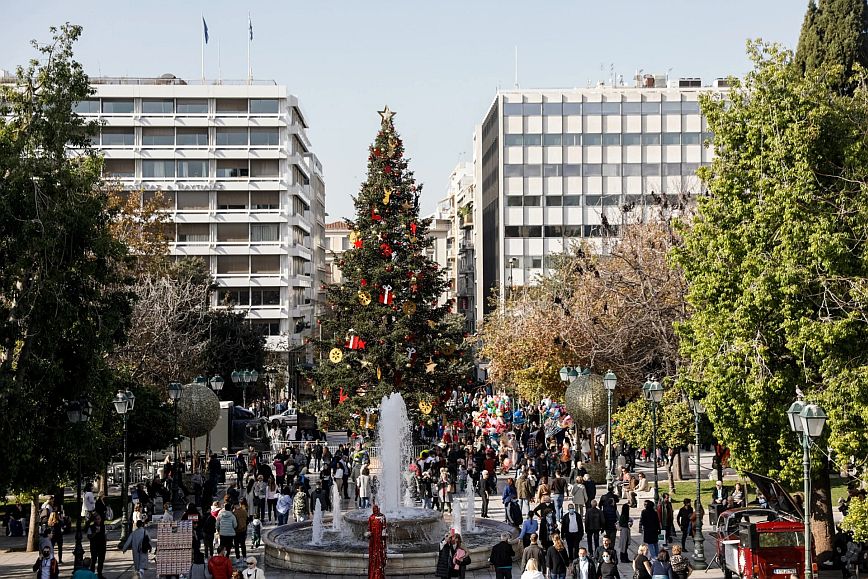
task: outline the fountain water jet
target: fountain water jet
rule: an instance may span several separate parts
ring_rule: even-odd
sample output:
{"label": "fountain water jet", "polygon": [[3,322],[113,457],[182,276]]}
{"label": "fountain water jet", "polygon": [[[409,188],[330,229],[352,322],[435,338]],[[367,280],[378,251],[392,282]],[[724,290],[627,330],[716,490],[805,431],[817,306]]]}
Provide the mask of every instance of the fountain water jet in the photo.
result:
{"label": "fountain water jet", "polygon": [[312,538],[311,543],[314,545],[321,545],[323,537],[323,515],[322,506],[320,501],[316,501],[312,524]]}
{"label": "fountain water jet", "polygon": [[467,511],[465,518],[465,532],[475,532],[477,529],[475,515],[475,497],[472,480],[471,481],[468,477],[467,488],[465,496]]}
{"label": "fountain water jet", "polygon": [[332,484],[332,531],[340,534],[343,530],[343,520],[341,512],[341,495],[337,484]]}

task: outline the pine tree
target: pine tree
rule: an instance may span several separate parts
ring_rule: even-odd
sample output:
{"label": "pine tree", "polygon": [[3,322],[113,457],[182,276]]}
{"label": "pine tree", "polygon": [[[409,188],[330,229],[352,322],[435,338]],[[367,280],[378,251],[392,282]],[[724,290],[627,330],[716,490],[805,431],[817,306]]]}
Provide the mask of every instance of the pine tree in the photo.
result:
{"label": "pine tree", "polygon": [[814,0],[810,0],[803,24],[795,57],[795,64],[803,74],[818,73],[826,66],[839,65],[843,68],[835,73],[838,77],[834,82],[843,92],[852,92],[853,88],[851,80],[855,65],[868,66],[868,3],[864,0],[823,0],[818,7]]}
{"label": "pine tree", "polygon": [[471,365],[462,331],[463,321],[460,316],[449,314],[451,303],[438,303],[447,284],[440,268],[426,253],[434,241],[428,235],[430,220],[419,218],[419,195],[422,187],[416,185],[393,121],[394,113],[387,107],[381,113],[381,127],[369,152],[367,178],[354,202],[357,213],[355,221],[347,220],[352,247],[337,260],[344,281],[326,287],[326,309],[320,320],[321,336],[317,343],[321,356],[313,374],[319,399],[309,408],[319,416],[322,427],[339,428],[353,424],[352,417],[364,416],[366,409],[377,407],[383,395],[400,390],[412,414],[446,413],[448,400],[453,390],[466,384]]}

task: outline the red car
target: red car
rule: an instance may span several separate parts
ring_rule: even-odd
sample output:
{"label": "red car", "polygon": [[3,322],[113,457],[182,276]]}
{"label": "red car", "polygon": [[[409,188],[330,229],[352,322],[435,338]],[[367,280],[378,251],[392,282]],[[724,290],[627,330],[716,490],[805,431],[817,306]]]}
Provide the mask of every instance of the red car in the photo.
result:
{"label": "red car", "polygon": [[794,575],[804,578],[804,529],[801,510],[777,481],[761,475],[747,473],[767,502],[768,506],[755,506],[726,510],[719,516],[716,527],[716,541],[717,557],[726,579],[732,579],[733,575],[748,579],[771,579]]}

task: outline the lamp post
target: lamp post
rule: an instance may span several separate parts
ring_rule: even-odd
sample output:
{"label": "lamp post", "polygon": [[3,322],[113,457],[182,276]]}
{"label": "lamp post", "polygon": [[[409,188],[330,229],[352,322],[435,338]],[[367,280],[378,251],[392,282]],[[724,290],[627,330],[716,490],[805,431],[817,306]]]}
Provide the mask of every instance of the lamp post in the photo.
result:
{"label": "lamp post", "polygon": [[122,526],[121,531],[120,542],[121,546],[126,539],[129,532],[128,525],[129,521],[127,505],[128,485],[128,472],[129,468],[128,463],[127,440],[127,419],[128,413],[134,409],[135,397],[129,389],[125,391],[119,391],[113,401],[116,411],[122,416],[123,422],[123,482],[121,490]]}
{"label": "lamp post", "polygon": [[242,388],[243,403],[243,407],[247,409],[246,398],[246,390],[249,385],[255,384],[258,379],[258,372],[246,370],[242,371],[234,370],[231,375],[232,382],[238,387]]}
{"label": "lamp post", "polygon": [[182,385],[178,382],[173,382],[168,385],[168,390],[169,396],[173,404],[174,423],[173,438],[173,446],[176,462],[179,453],[178,440],[178,403],[182,390]]}
{"label": "lamp post", "polygon": [[607,448],[608,460],[606,482],[607,480],[607,487],[610,491],[613,489],[614,475],[614,467],[612,437],[612,402],[613,396],[617,383],[617,376],[609,369],[602,380],[607,393]]}
{"label": "lamp post", "polygon": [[695,424],[695,438],[696,486],[696,522],[694,530],[694,544],[693,567],[701,570],[707,568],[704,553],[704,538],[702,534],[702,525],[703,513],[697,511],[701,508],[701,485],[700,462],[700,433],[699,428],[701,415],[705,414],[706,410],[701,400],[690,398],[689,403],[694,414]]}
{"label": "lamp post", "polygon": [[661,402],[664,390],[662,384],[654,378],[650,378],[644,383],[643,390],[646,401],[650,402],[652,413],[652,457],[654,468],[654,502],[657,506],[659,499],[659,489],[657,455],[657,405]]}
{"label": "lamp post", "polygon": [[[212,390],[216,395],[218,399],[218,404],[220,399],[220,393],[224,385],[224,380],[220,375],[216,375],[209,379],[209,384]],[[211,441],[211,431],[209,431],[206,436],[206,440],[207,454],[210,455],[211,451],[210,443]]]}
{"label": "lamp post", "polygon": [[510,285],[510,292],[509,297],[512,298],[514,290],[513,273],[514,267],[516,267],[518,263],[518,259],[515,257],[511,257],[508,263],[510,270],[510,279],[509,277]]}
{"label": "lamp post", "polygon": [[813,570],[812,557],[811,513],[810,446],[812,440],[819,437],[822,433],[827,416],[820,406],[813,404],[806,404],[800,399],[792,404],[787,411],[790,428],[794,432],[801,435],[801,439],[803,451],[804,497],[804,532],[805,566],[804,575],[805,579],[812,579]]}
{"label": "lamp post", "polygon": [[[76,525],[75,546],[73,550],[74,562],[74,568],[77,569],[82,566],[82,562],[85,552],[82,542],[81,516],[82,504],[81,489],[82,485],[81,462],[81,451],[79,450],[77,458],[78,473],[77,484],[77,492],[78,516],[76,520]],[[90,418],[92,407],[89,401],[82,399],[68,402],[66,411],[69,423],[75,424],[87,422]]]}

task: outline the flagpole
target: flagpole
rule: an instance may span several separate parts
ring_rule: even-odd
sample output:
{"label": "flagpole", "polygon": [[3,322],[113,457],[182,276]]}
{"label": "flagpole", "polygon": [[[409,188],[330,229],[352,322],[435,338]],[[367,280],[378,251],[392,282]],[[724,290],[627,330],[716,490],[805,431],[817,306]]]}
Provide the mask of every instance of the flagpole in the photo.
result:
{"label": "flagpole", "polygon": [[[201,77],[204,85],[205,77],[205,41],[204,28],[203,33],[201,39]],[[201,18],[204,26],[204,15],[202,14]]]}
{"label": "flagpole", "polygon": [[251,56],[252,23],[249,11],[248,13],[248,23],[249,25],[247,45],[247,83],[251,85],[252,79]]}
{"label": "flagpole", "polygon": [[221,42],[218,38],[218,84],[222,84],[222,75],[221,54],[221,49],[220,51],[221,43]]}

